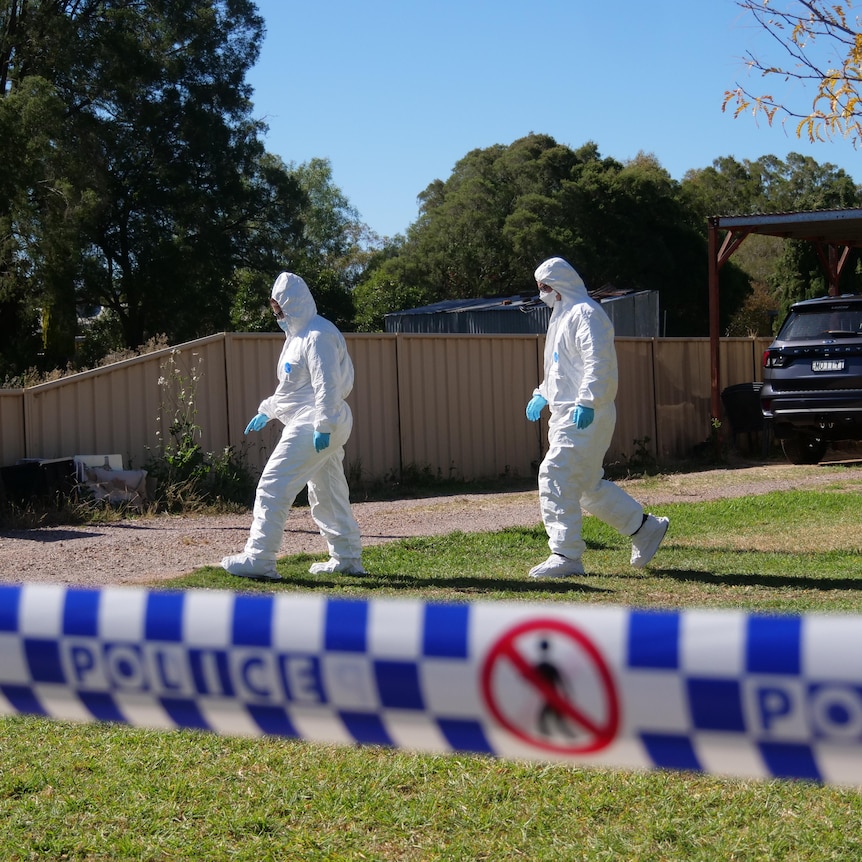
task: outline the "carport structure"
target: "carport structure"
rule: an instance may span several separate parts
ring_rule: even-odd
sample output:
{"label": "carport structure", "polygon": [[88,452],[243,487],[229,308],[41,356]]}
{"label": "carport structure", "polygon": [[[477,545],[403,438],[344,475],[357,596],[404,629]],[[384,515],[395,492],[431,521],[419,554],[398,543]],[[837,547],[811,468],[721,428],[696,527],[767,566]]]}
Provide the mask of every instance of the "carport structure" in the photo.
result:
{"label": "carport structure", "polygon": [[813,242],[827,276],[829,295],[837,295],[840,276],[851,258],[850,249],[862,248],[862,208],[737,216],[716,216],[708,218],[709,290],[709,324],[711,379],[711,414],[714,421],[721,418],[720,382],[719,271],[749,235],[758,234]]}

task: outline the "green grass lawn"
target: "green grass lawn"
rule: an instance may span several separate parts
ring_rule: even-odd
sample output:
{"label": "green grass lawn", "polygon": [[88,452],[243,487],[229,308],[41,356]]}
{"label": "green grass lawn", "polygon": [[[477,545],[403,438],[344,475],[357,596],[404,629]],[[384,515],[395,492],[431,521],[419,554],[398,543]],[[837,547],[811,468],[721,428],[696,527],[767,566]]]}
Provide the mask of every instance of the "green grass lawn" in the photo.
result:
{"label": "green grass lawn", "polygon": [[[510,860],[849,860],[862,858],[862,791],[786,781],[750,781],[668,772],[633,772],[514,762],[467,755],[425,755],[375,748],[335,747],[278,739],[235,739],[188,731],[159,732],[109,725],[75,725],[26,717],[0,719],[0,859],[141,860]],[[206,568],[159,587],[244,589],[252,591],[315,591],[353,597],[404,596],[439,601],[519,601],[607,603],[645,607],[717,607],[777,611],[862,611],[862,482],[842,481],[819,491],[790,491],[749,498],[653,507],[671,518],[670,532],[652,567],[639,572],[628,565],[630,543],[590,517],[585,520],[587,576],[568,582],[530,582],[526,571],[548,553],[542,528],[406,540],[366,549],[367,577],[308,575],[308,555],[280,560],[284,583],[239,582],[218,569]]]}

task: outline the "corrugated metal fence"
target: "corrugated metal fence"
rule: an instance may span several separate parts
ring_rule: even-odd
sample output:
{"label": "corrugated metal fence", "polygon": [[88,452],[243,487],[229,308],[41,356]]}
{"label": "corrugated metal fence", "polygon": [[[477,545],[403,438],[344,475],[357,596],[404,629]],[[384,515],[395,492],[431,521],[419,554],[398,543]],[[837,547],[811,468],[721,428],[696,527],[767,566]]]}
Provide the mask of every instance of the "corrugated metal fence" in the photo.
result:
{"label": "corrugated metal fence", "polygon": [[[438,476],[466,479],[531,475],[543,455],[545,424],[528,422],[523,409],[541,375],[543,335],[499,335],[347,334],[356,372],[356,384],[350,399],[355,424],[344,462],[351,480],[397,477],[406,467]],[[279,423],[271,423],[261,432],[244,437],[243,430],[262,398],[273,391],[275,366],[283,335],[232,333],[209,337],[25,389],[0,390],[0,466],[11,465],[23,458],[61,458],[79,454],[122,454],[126,467],[141,468],[167,437],[177,416],[200,426],[204,450],[218,452],[229,446],[243,448],[253,470],[262,468],[280,431]],[[607,460],[629,459],[642,444],[661,461],[683,458],[710,435],[710,371],[708,339],[616,339],[620,370],[618,423]],[[721,350],[721,386],[760,380],[760,356],[770,339],[723,339]]]}

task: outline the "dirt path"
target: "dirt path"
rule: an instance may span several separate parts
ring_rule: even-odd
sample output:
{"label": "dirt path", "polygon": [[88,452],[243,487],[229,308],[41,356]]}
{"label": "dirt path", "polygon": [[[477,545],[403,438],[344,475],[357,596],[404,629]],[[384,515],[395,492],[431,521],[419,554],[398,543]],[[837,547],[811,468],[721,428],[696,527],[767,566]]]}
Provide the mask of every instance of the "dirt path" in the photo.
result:
{"label": "dirt path", "polygon": [[[142,583],[174,577],[205,565],[217,565],[224,555],[242,550],[250,523],[250,513],[238,516],[163,516],[76,527],[49,527],[0,534],[0,583],[45,582],[95,586]],[[438,535],[456,531],[482,531],[514,526],[531,526],[540,523],[536,490],[512,493],[471,494],[355,504],[354,511],[367,546],[418,535]],[[862,489],[862,466],[796,466],[772,463],[624,481],[619,483],[646,506],[763,494],[767,492],[834,484]],[[291,512],[280,554],[312,553],[324,559],[326,547],[305,507]]]}

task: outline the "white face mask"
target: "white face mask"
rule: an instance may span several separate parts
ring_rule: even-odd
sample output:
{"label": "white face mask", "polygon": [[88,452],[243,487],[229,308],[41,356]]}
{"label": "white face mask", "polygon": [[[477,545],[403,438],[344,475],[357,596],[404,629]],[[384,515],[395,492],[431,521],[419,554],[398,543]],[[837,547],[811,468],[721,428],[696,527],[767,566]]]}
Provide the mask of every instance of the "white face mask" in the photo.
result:
{"label": "white face mask", "polygon": [[278,325],[284,332],[289,333],[289,322],[287,317],[282,317],[276,321]]}
{"label": "white face mask", "polygon": [[549,291],[540,291],[540,299],[548,306],[552,308],[557,301],[557,293],[554,289]]}

